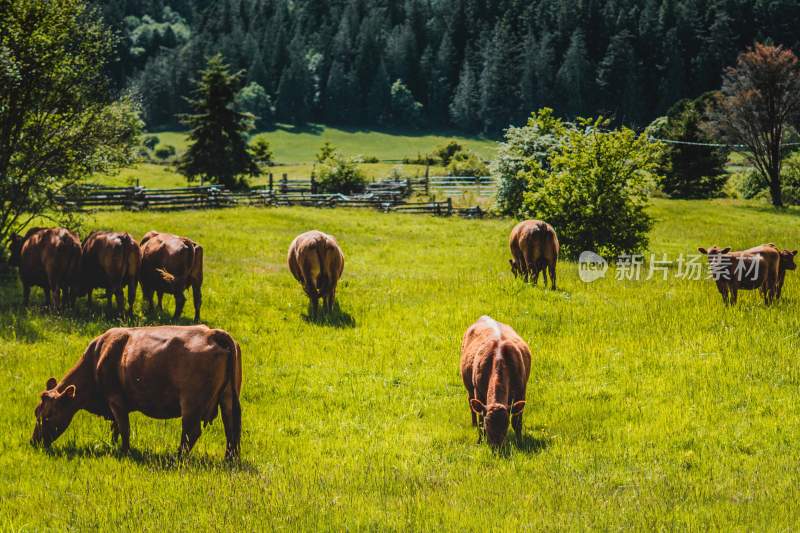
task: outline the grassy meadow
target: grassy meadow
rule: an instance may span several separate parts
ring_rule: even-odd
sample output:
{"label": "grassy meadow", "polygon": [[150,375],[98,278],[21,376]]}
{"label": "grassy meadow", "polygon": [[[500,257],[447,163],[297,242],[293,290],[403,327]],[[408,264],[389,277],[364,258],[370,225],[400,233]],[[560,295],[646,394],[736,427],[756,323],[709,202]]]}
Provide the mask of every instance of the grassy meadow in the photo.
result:
{"label": "grassy meadow", "polygon": [[[399,160],[429,153],[436,147],[454,139],[470,150],[485,158],[493,157],[497,141],[476,137],[464,137],[462,133],[447,134],[449,132],[433,133],[410,130],[387,130],[383,131],[339,128],[322,125],[312,124],[302,128],[279,124],[274,129],[257,133],[251,140],[263,138],[269,141],[276,162],[283,165],[293,165],[312,162],[322,143],[329,142],[342,153],[349,156],[377,157],[382,160]],[[160,143],[174,146],[179,154],[186,150],[188,141],[186,132],[163,132],[154,134],[159,137]]]}
{"label": "grassy meadow", "polygon": [[[36,306],[23,310],[17,278],[5,271],[0,287],[0,414],[0,530],[85,529],[155,531],[203,529],[268,530],[463,530],[650,529],[787,530],[800,523],[800,466],[797,441],[800,434],[800,278],[789,272],[781,303],[766,309],[755,293],[744,293],[737,308],[725,309],[712,282],[680,280],[617,281],[612,274],[590,285],[579,281],[576,263],[560,261],[558,292],[525,285],[509,274],[507,240],[512,220],[473,221],[346,210],[236,208],[231,210],[172,213],[99,213],[85,218],[84,228],[116,228],[140,236],[152,228],[192,236],[205,247],[204,321],[229,331],[242,345],[244,371],[242,463],[234,468],[223,463],[224,437],[220,420],[205,430],[188,460],[175,459],[181,423],[131,416],[133,453],[120,457],[111,443],[108,422],[83,412],[48,453],[29,446],[38,396],[49,376],[61,377],[80,356],[91,338],[112,326],[157,324],[169,317],[142,314],[138,294],[136,319],[125,323],[81,302],[77,311],[56,317]],[[477,443],[458,369],[460,339],[466,328],[483,313],[512,325],[532,347],[533,359],[523,437],[497,453]],[[798,210],[779,212],[746,201],[654,201],[650,249],[671,256],[715,244],[744,247],[768,241],[795,248],[800,242]],[[295,235],[314,227],[336,235],[347,257],[339,292],[340,309],[324,323],[308,320],[304,294],[285,266],[286,249]]]}

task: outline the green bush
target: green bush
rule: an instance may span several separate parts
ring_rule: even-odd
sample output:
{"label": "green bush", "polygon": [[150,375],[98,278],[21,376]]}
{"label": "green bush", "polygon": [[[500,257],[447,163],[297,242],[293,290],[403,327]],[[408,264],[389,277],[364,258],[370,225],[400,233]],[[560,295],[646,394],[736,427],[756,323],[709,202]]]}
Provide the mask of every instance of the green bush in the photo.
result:
{"label": "green bush", "polygon": [[575,258],[584,250],[591,250],[609,258],[620,254],[640,251],[647,246],[647,234],[653,223],[646,211],[653,182],[652,174],[657,170],[664,151],[663,144],[650,142],[646,134],[638,135],[626,128],[604,133],[610,122],[601,118],[593,121],[581,119],[578,123],[579,128],[568,131],[563,142],[548,158],[545,164],[534,158],[528,161],[528,169],[521,174],[529,186],[524,195],[522,214],[527,217],[545,220],[554,226],[566,255]]}
{"label": "green bush", "polygon": [[438,147],[434,150],[433,154],[441,161],[442,165],[447,166],[449,165],[452,158],[456,154],[464,151],[463,145],[453,140],[452,140]]}
{"label": "green bush", "polygon": [[337,154],[337,149],[327,140],[320,148],[315,156],[317,163],[323,163]]}
{"label": "green bush", "polygon": [[154,150],[159,143],[159,138],[155,135],[148,135],[143,138],[142,143],[143,146],[150,150]]}
{"label": "green bush", "polygon": [[159,160],[165,161],[175,156],[176,154],[176,150],[174,146],[170,145],[160,145],[154,150],[154,154]]}
{"label": "green bush", "polygon": [[359,167],[355,160],[334,153],[320,164],[315,170],[315,175],[317,179],[320,192],[348,194],[359,193],[364,191],[367,183],[366,177]]}
{"label": "green bush", "polygon": [[648,129],[648,133],[655,138],[667,139],[700,144],[666,144],[666,154],[660,169],[661,178],[659,186],[669,196],[675,198],[691,198],[695,199],[719,196],[728,177],[724,168],[727,161],[727,152],[720,148],[700,145],[704,143],[713,143],[714,140],[703,129],[707,96],[693,100],[683,100],[674,105],[665,117],[661,117],[652,123]]}
{"label": "green bush", "polygon": [[491,174],[498,182],[497,206],[500,213],[509,216],[518,216],[522,207],[524,194],[527,189],[527,181],[521,173],[532,162],[537,162],[546,169],[549,157],[560,145],[568,130],[573,127],[553,115],[553,109],[544,108],[532,114],[524,127],[510,127],[506,130],[505,139],[498,148],[497,155],[490,168]]}
{"label": "green bush", "polygon": [[488,175],[488,168],[484,162],[474,153],[469,151],[459,151],[452,157],[447,166],[448,175],[453,176],[471,176],[475,177]]}
{"label": "green bush", "polygon": [[257,138],[250,146],[251,157],[256,164],[260,166],[269,166],[273,165],[273,154],[269,142],[263,138]]}

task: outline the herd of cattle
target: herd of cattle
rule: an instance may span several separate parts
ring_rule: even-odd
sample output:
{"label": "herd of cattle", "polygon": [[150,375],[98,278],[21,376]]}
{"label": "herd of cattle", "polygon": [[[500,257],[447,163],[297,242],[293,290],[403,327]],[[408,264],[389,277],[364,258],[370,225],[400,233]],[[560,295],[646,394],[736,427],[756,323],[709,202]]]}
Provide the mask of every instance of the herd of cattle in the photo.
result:
{"label": "herd of cattle", "polygon": [[[75,413],[82,409],[111,421],[113,442],[121,436],[123,452],[129,449],[129,413],[136,411],[157,419],[182,418],[182,431],[179,453],[189,453],[201,432],[201,424],[209,424],[221,412],[227,442],[226,458],[238,457],[241,431],[240,393],[242,378],[241,351],[237,342],[225,331],[198,325],[133,328],[112,328],[92,341],[78,362],[60,381],[50,378],[35,410],[36,424],[31,442],[48,446],[68,427]],[[115,295],[119,312],[124,311],[123,288],[128,289],[128,313],[132,313],[138,283],[152,310],[154,292],[160,309],[164,292],[176,296],[175,318],[180,317],[185,301],[184,290],[192,287],[196,321],[200,320],[201,290],[203,279],[203,248],[188,238],[150,231],[137,243],[128,233],[94,232],[82,243],[74,233],[62,228],[33,228],[24,236],[11,236],[11,265],[18,265],[26,306],[32,285],[44,288],[46,305],[74,305],[76,297],[87,296],[90,303],[93,288],[106,289],[109,308]],[[474,425],[491,446],[500,446],[505,440],[510,422],[517,436],[521,435],[527,384],[531,368],[531,352],[526,342],[509,326],[484,315],[468,328],[462,340],[460,368]],[[794,270],[797,251],[781,250],[771,243],[739,252],[717,248],[698,248],[717,272],[717,285],[725,303],[736,304],[738,290],[760,289],[767,304],[780,297],[786,270]],[[288,268],[309,297],[310,314],[318,315],[320,299],[326,312],[333,310],[337,284],[344,269],[344,254],[333,236],[311,230],[293,239],[288,252]],[[512,274],[536,285],[540,272],[546,285],[549,274],[552,289],[556,289],[556,267],[560,246],[554,227],[542,221],[527,220],[514,227],[509,238]]]}

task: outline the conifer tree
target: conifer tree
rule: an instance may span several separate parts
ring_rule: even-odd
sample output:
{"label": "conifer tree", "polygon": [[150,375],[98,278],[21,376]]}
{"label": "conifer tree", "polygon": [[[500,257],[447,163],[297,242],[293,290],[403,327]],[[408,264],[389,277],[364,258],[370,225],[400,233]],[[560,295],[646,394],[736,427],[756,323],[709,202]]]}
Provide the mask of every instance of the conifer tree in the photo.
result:
{"label": "conifer tree", "polygon": [[243,175],[259,175],[259,170],[248,151],[247,134],[253,127],[253,115],[234,110],[235,98],[244,77],[244,72],[231,73],[220,54],[211,57],[196,83],[192,98],[188,100],[193,113],[181,116],[182,122],[191,129],[189,136],[190,145],[178,165],[178,170],[191,181],[199,177],[232,188],[240,185],[239,177]]}

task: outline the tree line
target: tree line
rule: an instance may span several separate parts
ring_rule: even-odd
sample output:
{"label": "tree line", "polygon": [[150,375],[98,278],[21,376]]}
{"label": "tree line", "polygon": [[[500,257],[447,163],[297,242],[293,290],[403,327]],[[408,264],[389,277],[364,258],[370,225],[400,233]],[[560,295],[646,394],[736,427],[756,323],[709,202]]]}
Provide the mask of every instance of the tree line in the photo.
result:
{"label": "tree line", "polygon": [[187,111],[193,80],[211,55],[220,53],[233,70],[245,70],[245,84],[239,99],[240,108],[259,117],[258,127],[266,127],[276,121],[300,124],[310,121],[347,126],[394,126],[449,128],[496,135],[509,124],[523,122],[532,110],[550,106],[563,118],[604,115],[631,126],[643,126],[667,111],[677,101],[719,88],[724,67],[734,63],[738,54],[759,39],[797,49],[800,44],[796,28],[800,20],[800,5],[794,0],[480,0],[218,0],[108,0],[100,4],[106,19],[120,36],[116,61],[108,70],[118,88],[131,88],[140,98],[148,128],[178,127],[178,116]]}

